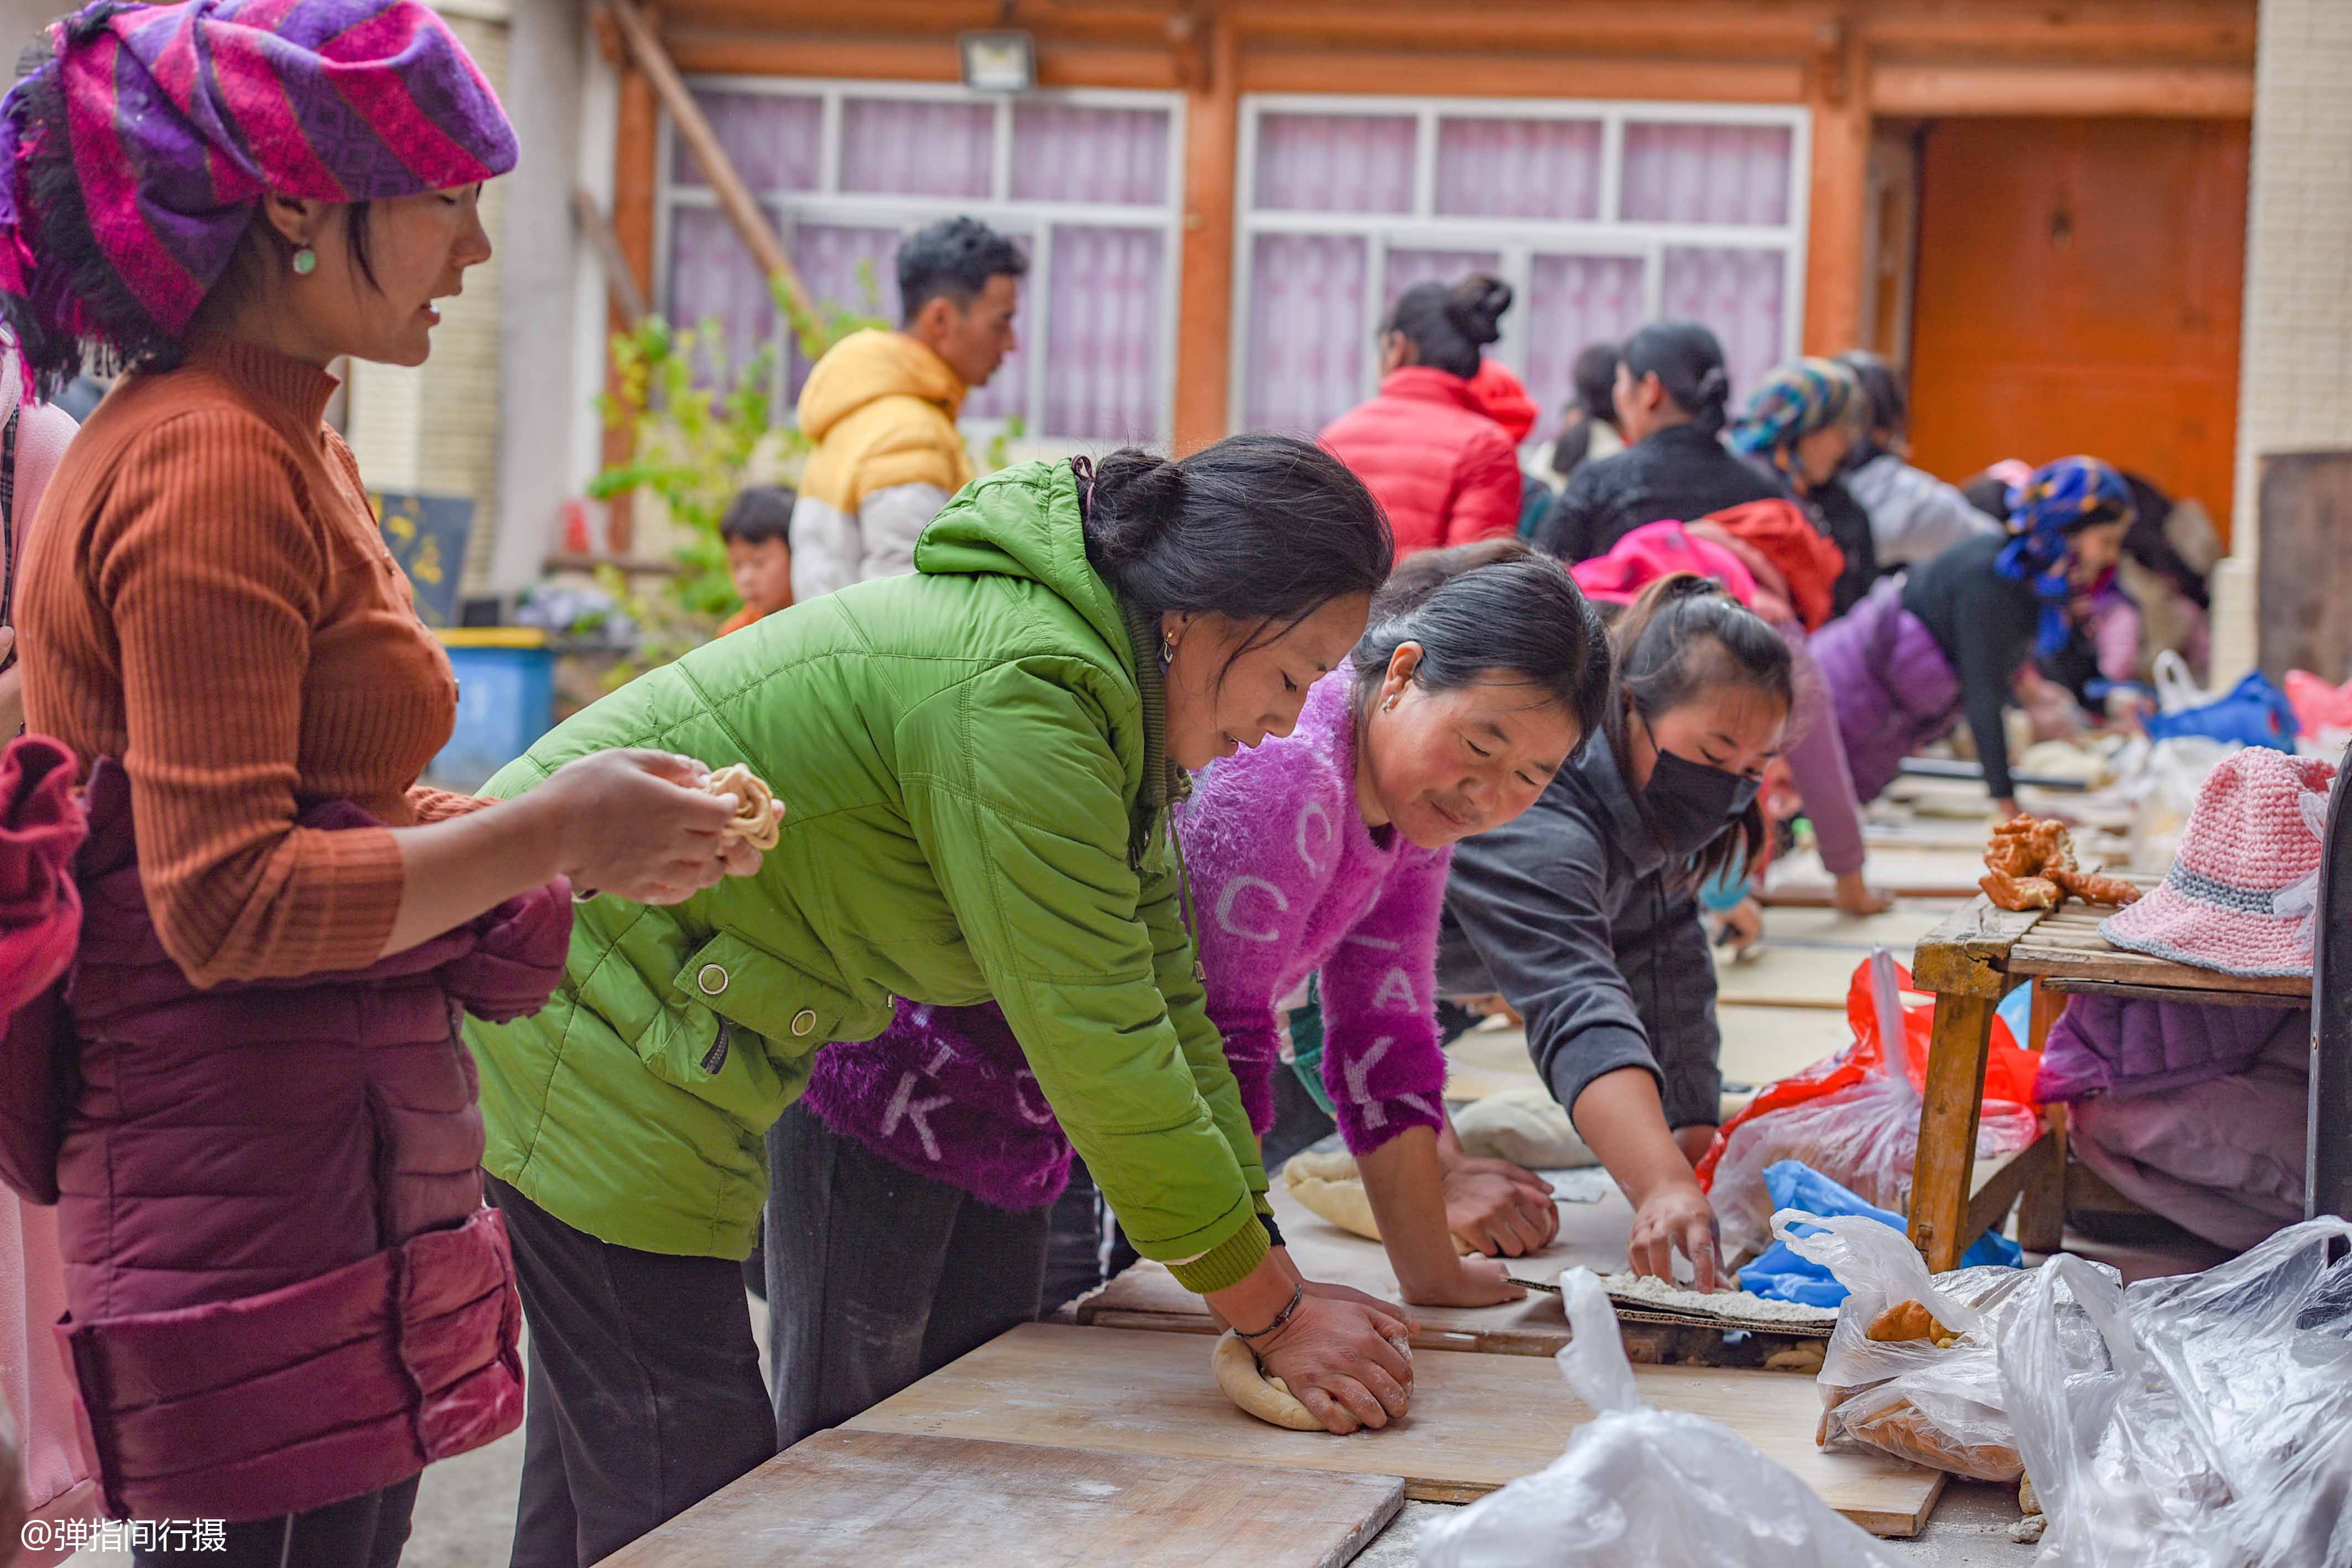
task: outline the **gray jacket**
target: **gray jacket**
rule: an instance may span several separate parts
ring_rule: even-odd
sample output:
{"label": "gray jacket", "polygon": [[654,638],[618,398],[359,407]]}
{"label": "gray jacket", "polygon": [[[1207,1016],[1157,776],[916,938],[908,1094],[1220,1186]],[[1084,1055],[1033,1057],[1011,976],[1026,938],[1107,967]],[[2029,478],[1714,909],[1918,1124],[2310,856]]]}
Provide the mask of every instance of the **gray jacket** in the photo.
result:
{"label": "gray jacket", "polygon": [[1715,972],[1693,888],[1666,862],[1629,791],[1606,737],[1596,736],[1518,820],[1459,843],[1454,853],[1440,955],[1439,989],[1449,997],[1501,993],[1526,1019],[1530,1054],[1556,1100],[1571,1110],[1585,1087],[1602,1073],[1634,1065],[1656,1075],[1670,1127],[1716,1124],[1720,1090]]}

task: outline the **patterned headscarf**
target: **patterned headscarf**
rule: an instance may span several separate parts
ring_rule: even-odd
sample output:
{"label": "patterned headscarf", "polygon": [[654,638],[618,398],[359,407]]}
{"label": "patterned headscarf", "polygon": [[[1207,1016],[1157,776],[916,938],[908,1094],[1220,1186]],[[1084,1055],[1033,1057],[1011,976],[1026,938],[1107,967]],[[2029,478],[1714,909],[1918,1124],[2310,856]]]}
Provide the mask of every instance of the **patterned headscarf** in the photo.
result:
{"label": "patterned headscarf", "polygon": [[[260,195],[269,193],[336,204],[400,197],[473,184],[514,168],[515,135],[493,90],[442,19],[416,0],[189,0],[151,6],[101,0],[52,28],[54,56],[0,102],[0,292],[29,303],[43,322],[77,337],[98,331],[88,304],[93,291],[120,287],[165,335],[178,337],[231,262]],[[57,277],[51,217],[77,204],[58,197],[52,172],[68,167],[81,218],[112,277]],[[61,116],[39,111],[63,99]],[[68,146],[47,145],[61,131]]]}
{"label": "patterned headscarf", "polygon": [[2058,652],[2066,643],[2069,628],[2066,608],[2075,591],[2070,580],[2074,535],[2089,525],[2120,520],[2129,524],[2137,514],[2130,486],[2115,468],[2099,459],[2078,455],[2057,460],[2035,470],[2028,481],[2008,491],[2010,539],[1996,559],[1998,571],[2013,580],[2031,580],[2042,607],[2037,639],[2038,651],[2046,657]]}
{"label": "patterned headscarf", "polygon": [[1791,475],[1795,442],[1850,416],[1862,394],[1859,381],[1849,367],[1831,359],[1809,357],[1778,367],[1752,393],[1744,411],[1729,430],[1732,444],[1744,454],[1768,454],[1784,476]]}

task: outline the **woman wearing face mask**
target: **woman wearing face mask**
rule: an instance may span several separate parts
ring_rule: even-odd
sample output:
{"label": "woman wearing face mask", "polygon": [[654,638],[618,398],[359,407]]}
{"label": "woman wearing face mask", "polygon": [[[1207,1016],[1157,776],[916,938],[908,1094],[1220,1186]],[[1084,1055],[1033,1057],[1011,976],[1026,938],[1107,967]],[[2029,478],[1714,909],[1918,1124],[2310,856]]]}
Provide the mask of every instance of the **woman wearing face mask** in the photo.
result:
{"label": "woman wearing face mask", "polygon": [[1700,1289],[1713,1289],[1720,1274],[1713,1212],[1692,1168],[1714,1137],[1720,1088],[1713,966],[1695,891],[1737,857],[1760,850],[1765,827],[1756,800],[1761,772],[1781,747],[1792,700],[1790,652],[1773,628],[1706,580],[1683,574],[1657,580],[1610,626],[1621,687],[1601,730],[1525,815],[1457,846],[1447,894],[1449,938],[1441,958],[1443,988],[1453,995],[1499,992],[1526,1020],[1530,1052],[1548,1086],[1636,1209],[1629,1257],[1637,1272],[1670,1278],[1677,1249],[1690,1260]]}
{"label": "woman wearing face mask", "polygon": [[[1382,1425],[1405,1411],[1412,1373],[1392,1344],[1405,1320],[1353,1294],[1312,1291],[1269,1245],[1256,1145],[1203,1003],[1168,809],[1194,769],[1290,731],[1312,685],[1348,657],[1391,554],[1388,529],[1366,489],[1331,455],[1295,439],[1245,434],[1173,463],[1126,449],[1101,461],[1021,464],[967,486],[924,531],[912,575],[867,582],[784,610],[640,679],[566,722],[492,781],[492,793],[522,793],[566,758],[649,743],[751,769],[789,810],[761,874],[667,910],[602,897],[580,905],[568,972],[551,1006],[528,1020],[477,1030],[494,1190],[510,1228],[534,1358],[517,1563],[594,1561],[768,1458],[776,1439],[740,1280],[762,1208],[825,1202],[779,1160],[772,1191],[761,1144],[828,1041],[870,1039],[890,1023],[894,998],[948,1007],[998,1001],[1042,1102],[1067,1131],[1140,1249],[1211,1301],[1334,1428]],[[661,1396],[616,1409],[611,1389],[651,1386]]]}
{"label": "woman wearing face mask", "polygon": [[1870,517],[1845,489],[1838,477],[1861,439],[1870,408],[1854,371],[1835,360],[1808,358],[1777,368],[1755,392],[1730,433],[1731,444],[1762,470],[1777,476],[1811,513],[1822,532],[1841,550],[1844,565],[1832,588],[1832,615],[1843,614],[1866,593],[1878,574]]}
{"label": "woman wearing face mask", "polygon": [[2131,490],[2117,471],[2097,459],[2074,455],[2045,465],[2011,492],[2008,531],[1963,540],[1903,578],[1882,581],[1853,612],[1814,635],[1812,650],[1827,679],[1857,793],[1866,802],[1893,782],[1904,756],[1950,731],[1965,715],[1994,805],[2006,815],[2017,814],[2001,715],[2014,681],[2029,657],[2055,655],[2068,642],[2074,597],[2112,570],[2135,514]]}
{"label": "woman wearing face mask", "polygon": [[[1212,766],[1177,819],[1198,913],[1209,1011],[1259,1137],[1274,1124],[1281,999],[1319,970],[1328,1032],[1323,1067],[1344,1135],[1359,1157],[1407,1301],[1480,1306],[1521,1296],[1498,1262],[1458,1257],[1449,1228],[1487,1251],[1517,1255],[1544,1246],[1557,1228],[1550,1192],[1529,1173],[1445,1147],[1432,964],[1450,844],[1522,811],[1598,720],[1608,690],[1609,652],[1597,617],[1557,564],[1501,541],[1413,557],[1409,584],[1383,589],[1349,667],[1317,683],[1293,734]],[[1071,1153],[998,1009],[901,1005],[890,1030],[868,1043],[834,1047],[819,1058],[805,1101],[780,1123],[776,1183],[799,1201],[772,1207],[769,1260],[780,1439],[787,1443],[844,1419],[1039,1311],[1050,1206],[1068,1176]]]}
{"label": "woman wearing face mask", "polygon": [[1606,553],[1632,529],[1661,519],[1689,520],[1750,501],[1787,496],[1782,484],[1727,451],[1721,439],[1730,386],[1723,349],[1711,329],[1692,321],[1662,321],[1643,327],[1623,344],[1616,368],[1613,401],[1625,450],[1578,465],[1555,506],[1532,535],[1535,547],[1570,564]]}
{"label": "woman wearing face mask", "polygon": [[1417,550],[1517,533],[1523,483],[1514,450],[1517,437],[1507,433],[1501,411],[1488,401],[1502,389],[1490,380],[1482,385],[1483,348],[1499,338],[1499,319],[1513,300],[1510,287],[1492,277],[1472,277],[1454,286],[1426,282],[1405,291],[1390,312],[1381,335],[1383,377],[1377,395],[1330,423],[1318,439],[1361,477],[1389,515],[1400,558]]}

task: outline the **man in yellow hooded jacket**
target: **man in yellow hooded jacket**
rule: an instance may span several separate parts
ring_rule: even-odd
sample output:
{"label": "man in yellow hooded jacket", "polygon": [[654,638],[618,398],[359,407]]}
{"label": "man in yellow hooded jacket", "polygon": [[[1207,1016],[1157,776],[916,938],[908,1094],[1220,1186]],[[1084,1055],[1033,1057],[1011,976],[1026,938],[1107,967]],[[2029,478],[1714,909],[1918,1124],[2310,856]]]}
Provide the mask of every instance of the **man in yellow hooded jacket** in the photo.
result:
{"label": "man in yellow hooded jacket", "polygon": [[967,216],[933,224],[903,243],[896,257],[903,319],[898,329],[858,331],[839,342],[814,366],[797,402],[800,429],[817,444],[803,471],[790,528],[793,600],[802,602],[862,580],[912,572],[914,545],[934,515],[975,476],[955,420],[966,393],[987,382],[1016,343],[1013,322],[1027,260],[1013,241]]}

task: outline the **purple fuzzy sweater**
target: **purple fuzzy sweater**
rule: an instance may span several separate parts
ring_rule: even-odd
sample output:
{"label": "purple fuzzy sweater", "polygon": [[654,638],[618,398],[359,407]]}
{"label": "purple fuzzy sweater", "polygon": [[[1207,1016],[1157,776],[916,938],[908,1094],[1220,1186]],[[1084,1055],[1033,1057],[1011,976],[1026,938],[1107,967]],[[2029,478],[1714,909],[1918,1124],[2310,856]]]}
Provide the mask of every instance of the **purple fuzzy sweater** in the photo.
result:
{"label": "purple fuzzy sweater", "polygon": [[[1360,1155],[1412,1126],[1439,1126],[1444,1069],[1434,1020],[1436,935],[1451,852],[1421,850],[1391,830],[1369,831],[1357,810],[1350,678],[1344,670],[1316,685],[1294,734],[1220,762],[1205,773],[1177,822],[1190,874],[1209,1016],[1220,1030],[1246,1108],[1261,1137],[1272,1124],[1281,1036],[1280,1003],[1318,970],[1325,1033],[1323,1070],[1347,1145]],[[870,1042],[835,1042],[818,1054],[804,1102],[829,1127],[908,1170],[957,1186],[996,1207],[1025,1210],[1054,1201],[1066,1182],[1071,1151],[997,1009],[928,1007],[901,1000],[891,1028]]]}

